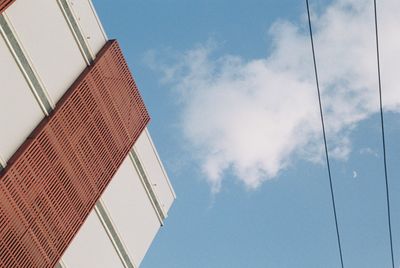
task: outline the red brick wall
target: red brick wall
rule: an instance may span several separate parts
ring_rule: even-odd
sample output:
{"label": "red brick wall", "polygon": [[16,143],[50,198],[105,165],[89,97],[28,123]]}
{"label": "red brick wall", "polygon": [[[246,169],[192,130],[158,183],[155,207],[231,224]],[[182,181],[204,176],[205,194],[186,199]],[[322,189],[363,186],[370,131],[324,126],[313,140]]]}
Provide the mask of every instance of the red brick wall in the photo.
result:
{"label": "red brick wall", "polygon": [[12,158],[0,175],[0,267],[54,267],[82,225],[133,145],[149,121],[149,117],[117,42],[109,41],[100,52],[92,66],[87,68],[58,103],[54,112],[39,125]]}

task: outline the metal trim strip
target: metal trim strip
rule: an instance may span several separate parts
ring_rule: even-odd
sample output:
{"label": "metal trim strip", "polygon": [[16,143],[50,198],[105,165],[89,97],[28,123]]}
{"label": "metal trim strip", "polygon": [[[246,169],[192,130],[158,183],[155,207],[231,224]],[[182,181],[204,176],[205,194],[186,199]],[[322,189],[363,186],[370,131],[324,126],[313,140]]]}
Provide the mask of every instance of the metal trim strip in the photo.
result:
{"label": "metal trim strip", "polygon": [[98,217],[103,226],[107,233],[121,261],[125,268],[137,268],[137,266],[133,263],[132,259],[129,255],[128,251],[119,234],[103,201],[99,199],[95,206],[95,210]]}
{"label": "metal trim strip", "polygon": [[86,41],[81,28],[80,27],[79,23],[77,21],[68,1],[66,0],[57,0],[57,1],[62,12],[66,20],[75,39],[75,40],[79,47],[84,58],[88,65],[93,61],[95,57],[93,52],[92,52],[90,47]]}
{"label": "metal trim strip", "polygon": [[53,109],[54,105],[49,96],[46,90],[37,73],[34,69],[32,64],[22,46],[17,36],[14,31],[11,23],[5,14],[0,14],[0,33],[5,41],[13,56],[24,77],[28,84],[32,92],[39,104],[45,115],[49,115]]}
{"label": "metal trim strip", "polygon": [[132,149],[129,154],[129,156],[142,182],[148,196],[159,219],[161,226],[163,226],[163,222],[166,217],[166,214],[163,209],[152,186],[145,170],[138,155],[135,151],[136,150]]}

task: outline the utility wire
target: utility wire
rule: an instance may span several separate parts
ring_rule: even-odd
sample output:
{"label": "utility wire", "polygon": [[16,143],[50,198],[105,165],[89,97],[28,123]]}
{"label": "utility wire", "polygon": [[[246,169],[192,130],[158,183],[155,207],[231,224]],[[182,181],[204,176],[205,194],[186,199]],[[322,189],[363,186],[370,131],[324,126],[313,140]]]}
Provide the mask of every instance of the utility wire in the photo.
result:
{"label": "utility wire", "polygon": [[377,62],[378,82],[379,90],[380,110],[381,128],[382,138],[383,154],[384,166],[384,170],[386,190],[387,213],[388,219],[388,229],[389,233],[390,241],[391,256],[392,268],[395,268],[394,260],[393,245],[392,237],[391,218],[389,188],[387,170],[386,146],[385,139],[384,124],[384,120],[382,100],[382,92],[381,79],[380,62],[379,43],[378,26],[377,13],[376,0],[374,0],[374,10],[375,26],[376,48]]}
{"label": "utility wire", "polygon": [[319,106],[321,121],[323,138],[324,142],[326,161],[327,165],[330,188],[332,203],[334,217],[335,221],[336,231],[338,246],[340,257],[341,267],[344,268],[343,258],[340,235],[339,230],[336,210],[336,206],[333,188],[329,157],[328,150],[326,134],[325,127],[323,112],[321,98],[317,68],[315,51],[314,44],[312,28],[311,21],[309,4],[309,0],[306,0],[308,19],[310,38],[312,51],[314,68],[316,84],[318,96]]}

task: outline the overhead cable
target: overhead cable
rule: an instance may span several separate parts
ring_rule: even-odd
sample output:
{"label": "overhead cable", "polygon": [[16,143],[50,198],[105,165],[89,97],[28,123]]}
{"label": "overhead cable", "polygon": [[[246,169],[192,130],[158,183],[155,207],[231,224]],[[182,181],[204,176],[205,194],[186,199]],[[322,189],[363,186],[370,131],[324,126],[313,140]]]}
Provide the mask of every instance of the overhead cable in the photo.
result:
{"label": "overhead cable", "polygon": [[316,55],[314,45],[313,33],[312,28],[310,12],[309,2],[310,1],[306,0],[306,3],[308,18],[309,31],[311,44],[313,60],[314,69],[316,84],[318,96],[320,115],[321,121],[325,152],[327,167],[329,180],[331,197],[334,217],[336,230],[337,240],[340,258],[341,267],[344,268],[343,257],[342,251],[340,234],[339,229],[337,216],[335,199],[332,180],[329,156],[327,142],[325,127],[323,110],[322,105],[318,74],[316,60]]}
{"label": "overhead cable", "polygon": [[392,268],[395,268],[394,260],[393,245],[392,237],[391,218],[390,200],[389,189],[388,177],[387,170],[386,144],[385,142],[384,121],[383,107],[382,96],[381,73],[380,68],[380,64],[379,41],[378,28],[377,9],[376,0],[374,0],[374,10],[375,32],[376,46],[377,66],[378,80],[379,96],[380,112],[380,116],[382,140],[383,153],[384,171],[386,191],[387,214],[388,220],[388,227],[390,244]]}

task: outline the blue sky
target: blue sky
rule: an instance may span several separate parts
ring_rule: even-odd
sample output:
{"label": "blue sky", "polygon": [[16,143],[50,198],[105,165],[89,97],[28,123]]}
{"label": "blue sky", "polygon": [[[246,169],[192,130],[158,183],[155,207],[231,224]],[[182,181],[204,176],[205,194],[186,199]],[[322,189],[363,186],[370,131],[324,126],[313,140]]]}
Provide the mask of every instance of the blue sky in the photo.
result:
{"label": "blue sky", "polygon": [[[179,0],[151,1],[121,0],[117,1],[95,0],[95,5],[108,35],[119,40],[152,117],[150,131],[178,196],[167,220],[142,263],[143,268],[162,267],[180,268],[195,267],[291,267],[318,268],[340,267],[326,166],[324,160],[312,61],[303,1],[275,1]],[[373,28],[373,2],[362,0],[341,0],[331,1],[311,0],[317,57],[327,126],[328,144],[332,158],[332,171],[344,257],[345,267],[390,267],[382,151],[378,110],[378,96]],[[397,268],[400,264],[399,223],[399,157],[400,145],[397,141],[400,131],[400,95],[397,90],[400,50],[400,3],[391,0],[378,3],[381,39],[383,90],[387,137],[389,178],[391,195],[393,233]]]}

